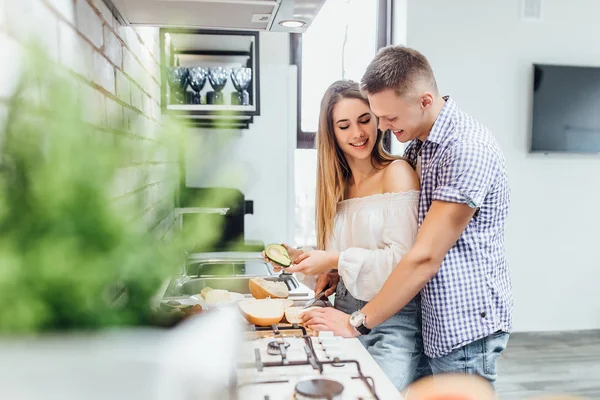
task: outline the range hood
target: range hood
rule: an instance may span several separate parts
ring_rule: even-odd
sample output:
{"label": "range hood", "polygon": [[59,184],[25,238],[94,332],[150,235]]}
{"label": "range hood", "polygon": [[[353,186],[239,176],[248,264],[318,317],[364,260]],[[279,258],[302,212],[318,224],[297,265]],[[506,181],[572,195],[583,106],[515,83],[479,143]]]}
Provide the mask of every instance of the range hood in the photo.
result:
{"label": "range hood", "polygon": [[103,0],[123,25],[197,28],[285,32],[304,32],[314,19],[326,0]]}

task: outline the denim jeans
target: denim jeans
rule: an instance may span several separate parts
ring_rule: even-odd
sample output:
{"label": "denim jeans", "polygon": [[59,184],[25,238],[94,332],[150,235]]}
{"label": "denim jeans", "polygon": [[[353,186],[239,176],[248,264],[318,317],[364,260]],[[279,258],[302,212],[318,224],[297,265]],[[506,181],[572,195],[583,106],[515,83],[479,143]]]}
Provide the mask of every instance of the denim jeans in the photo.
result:
{"label": "denim jeans", "polygon": [[[420,298],[418,295],[406,305],[401,311],[373,329],[369,334],[358,336],[361,342],[396,387],[401,390],[422,376],[424,370],[419,366],[423,359],[423,347],[421,327],[421,319]],[[349,314],[363,308],[366,302],[355,299],[348,291],[340,278],[336,291],[334,303],[335,308]]]}
{"label": "denim jeans", "polygon": [[446,355],[436,358],[429,358],[429,365],[433,374],[450,373],[462,373],[478,375],[488,380],[493,386],[497,378],[497,361],[502,351],[506,348],[509,338],[509,334],[505,332],[499,331],[488,336],[456,349]]}

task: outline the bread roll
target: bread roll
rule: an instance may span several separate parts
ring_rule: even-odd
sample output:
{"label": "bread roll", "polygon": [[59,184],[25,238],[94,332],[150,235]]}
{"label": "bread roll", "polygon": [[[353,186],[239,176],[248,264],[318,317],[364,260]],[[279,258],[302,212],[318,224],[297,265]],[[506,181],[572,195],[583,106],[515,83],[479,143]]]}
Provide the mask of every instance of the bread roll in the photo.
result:
{"label": "bread roll", "polygon": [[294,323],[300,324],[301,322],[301,316],[304,312],[312,309],[317,307],[309,307],[305,308],[301,307],[289,307],[285,309],[285,317],[288,322],[293,324]]}
{"label": "bread roll", "polygon": [[217,304],[222,304],[231,302],[232,299],[230,293],[226,290],[217,289],[213,289],[205,293],[204,297],[207,303],[212,305]]}
{"label": "bread roll", "polygon": [[238,305],[241,312],[248,322],[260,326],[268,326],[280,322],[284,316],[285,308],[289,307],[291,300],[271,299],[247,299],[239,302]]}
{"label": "bread roll", "polygon": [[262,278],[252,278],[249,282],[249,287],[250,291],[254,298],[258,299],[275,298],[287,298],[289,295],[289,290],[287,286],[284,282],[275,282],[266,280]]}

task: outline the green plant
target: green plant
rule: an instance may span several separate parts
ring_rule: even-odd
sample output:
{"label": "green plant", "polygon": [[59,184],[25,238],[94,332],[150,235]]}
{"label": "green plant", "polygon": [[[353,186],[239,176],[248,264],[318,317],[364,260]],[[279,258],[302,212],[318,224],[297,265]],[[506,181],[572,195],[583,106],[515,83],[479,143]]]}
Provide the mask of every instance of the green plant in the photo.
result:
{"label": "green plant", "polygon": [[[219,226],[190,227],[186,232],[174,231],[170,240],[159,240],[140,216],[140,202],[115,201],[111,191],[120,169],[125,165],[131,148],[120,138],[123,122],[121,117],[109,122],[110,129],[100,130],[82,120],[85,99],[78,91],[73,79],[40,56],[29,58],[17,91],[8,104],[8,115],[0,151],[0,304],[0,333],[6,334],[74,330],[94,330],[107,327],[149,325],[153,320],[150,300],[163,280],[176,273],[183,261],[183,251],[193,242],[209,243],[218,236]],[[178,147],[185,131],[181,125],[165,122],[162,134],[151,151],[166,147],[172,150]],[[179,183],[175,182],[169,190],[174,191]],[[168,215],[170,209],[161,212]]]}

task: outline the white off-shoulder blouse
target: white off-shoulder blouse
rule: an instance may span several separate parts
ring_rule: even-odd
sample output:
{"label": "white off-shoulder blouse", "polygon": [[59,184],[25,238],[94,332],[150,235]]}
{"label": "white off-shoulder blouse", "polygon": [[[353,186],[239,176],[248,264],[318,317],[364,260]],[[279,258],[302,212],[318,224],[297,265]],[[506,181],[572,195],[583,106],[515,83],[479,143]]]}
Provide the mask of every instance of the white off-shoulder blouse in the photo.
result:
{"label": "white off-shoulder blouse", "polygon": [[392,271],[414,243],[418,228],[418,211],[419,191],[401,192],[379,194],[345,200],[338,204],[332,237],[328,250],[335,250],[340,252],[338,267],[339,274],[351,295],[360,300],[369,301],[377,294]]}

